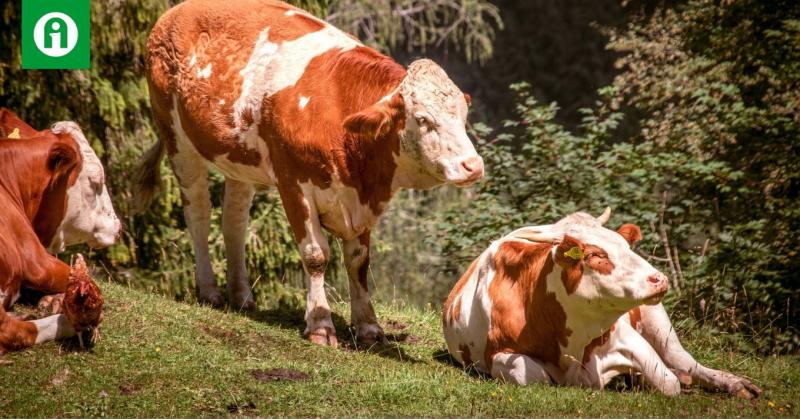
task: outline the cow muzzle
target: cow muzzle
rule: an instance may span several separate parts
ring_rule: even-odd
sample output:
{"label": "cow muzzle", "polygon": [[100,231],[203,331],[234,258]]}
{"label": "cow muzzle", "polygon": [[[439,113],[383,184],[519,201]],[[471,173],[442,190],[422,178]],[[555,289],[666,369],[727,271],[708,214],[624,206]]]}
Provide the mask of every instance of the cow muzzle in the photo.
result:
{"label": "cow muzzle", "polygon": [[458,177],[450,181],[458,187],[466,187],[472,185],[484,176],[484,163],[482,158],[476,155],[462,159],[458,164]]}
{"label": "cow muzzle", "polygon": [[647,277],[647,285],[651,292],[649,297],[645,298],[643,302],[647,305],[654,305],[660,303],[663,298],[667,293],[669,285],[667,276],[662,273],[658,272]]}

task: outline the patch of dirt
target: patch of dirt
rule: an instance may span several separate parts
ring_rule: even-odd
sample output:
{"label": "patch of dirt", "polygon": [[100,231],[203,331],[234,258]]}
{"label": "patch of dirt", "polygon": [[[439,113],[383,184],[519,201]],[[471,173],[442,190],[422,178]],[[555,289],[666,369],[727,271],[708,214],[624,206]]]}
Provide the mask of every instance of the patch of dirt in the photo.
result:
{"label": "patch of dirt", "polygon": [[264,370],[251,370],[250,373],[255,379],[263,383],[282,381],[290,381],[290,382],[307,380],[311,377],[306,373],[295,370],[283,368],[274,368],[276,369]]}
{"label": "patch of dirt", "polygon": [[232,414],[241,413],[247,413],[245,412],[256,410],[256,405],[251,401],[244,404],[238,404],[234,403],[228,404],[226,408],[228,412]]}
{"label": "patch of dirt", "polygon": [[203,325],[201,328],[205,333],[213,337],[222,341],[227,344],[234,346],[243,346],[248,342],[243,338],[234,332],[229,330],[225,330],[207,325]]}
{"label": "patch of dirt", "polygon": [[386,324],[388,329],[389,328],[395,331],[399,331],[404,330],[409,327],[409,325],[398,321],[393,320],[389,320]]}
{"label": "patch of dirt", "polygon": [[129,396],[134,394],[140,390],[140,389],[139,385],[132,383],[125,383],[118,386],[121,395]]}

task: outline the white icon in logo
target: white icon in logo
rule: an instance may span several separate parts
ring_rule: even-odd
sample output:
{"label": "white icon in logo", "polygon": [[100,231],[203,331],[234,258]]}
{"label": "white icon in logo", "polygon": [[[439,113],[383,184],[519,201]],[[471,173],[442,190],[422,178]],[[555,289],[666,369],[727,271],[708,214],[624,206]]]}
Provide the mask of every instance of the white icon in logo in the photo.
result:
{"label": "white icon in logo", "polygon": [[39,19],[35,25],[33,35],[34,41],[37,47],[42,53],[51,57],[60,57],[65,55],[72,51],[76,45],[78,40],[78,29],[76,24],[68,15],[58,12],[52,12],[46,14]]}

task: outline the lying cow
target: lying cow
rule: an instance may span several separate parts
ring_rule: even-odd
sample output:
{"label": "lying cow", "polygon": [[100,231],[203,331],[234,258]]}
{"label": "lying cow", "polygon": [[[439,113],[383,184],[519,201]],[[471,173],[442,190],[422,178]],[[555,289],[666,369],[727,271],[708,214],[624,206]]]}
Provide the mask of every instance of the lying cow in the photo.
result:
{"label": "lying cow", "polygon": [[443,316],[444,333],[450,354],[463,365],[470,365],[494,377],[522,385],[538,382],[601,388],[615,375],[630,371],[641,373],[646,383],[667,395],[677,395],[681,389],[681,382],[697,381],[706,388],[719,389],[747,398],[756,396],[762,391],[745,379],[726,372],[705,368],[683,349],[660,301],[667,291],[667,277],[631,250],[630,246],[642,237],[639,228],[631,224],[623,225],[616,233],[601,226],[610,216],[608,209],[598,220],[584,213],[573,214],[552,225],[522,228],[496,241],[475,260],[453,289],[444,307]]}
{"label": "lying cow", "polygon": [[[57,122],[50,128],[39,132],[23,121],[13,112],[6,108],[0,108],[0,138],[5,138],[9,140],[24,141],[28,138],[39,136],[69,135],[79,147],[83,162],[81,170],[70,182],[67,192],[67,208],[56,220],[51,213],[34,219],[34,228],[43,244],[53,252],[59,252],[72,245],[86,243],[93,248],[103,248],[111,245],[116,241],[121,229],[121,224],[114,210],[105,181],[105,174],[102,164],[78,125],[69,121]],[[47,228],[44,224],[54,224],[59,227],[53,232],[43,236],[40,232]]]}
{"label": "lying cow", "polygon": [[207,168],[216,167],[225,177],[222,223],[226,251],[228,303],[235,308],[255,308],[245,264],[245,243],[249,212],[255,190],[276,186],[294,234],[308,278],[305,335],[314,343],[336,346],[337,340],[324,287],[324,273],[329,260],[329,246],[323,228],[343,240],[344,258],[350,281],[351,319],[360,340],[373,341],[382,337],[367,287],[370,232],[395,192],[402,188],[429,188],[446,183],[468,186],[483,176],[483,162],[465,133],[468,99],[434,62],[420,59],[406,69],[337,29],[299,9],[278,1],[244,0],[232,3],[212,0],[190,0],[173,7],[158,20],[149,37],[147,64],[151,104],[161,140],[146,154],[139,173],[141,190],[135,193],[143,208],[158,183],[159,159],[167,153],[182,190],[185,218],[194,244],[198,300],[216,305],[222,303],[209,256],[208,238],[211,209]]}
{"label": "lying cow", "polygon": [[[56,315],[30,322],[17,320],[6,312],[19,296],[21,287],[31,288],[49,294],[65,292],[68,283],[70,267],[47,252],[40,238],[53,238],[60,226],[60,221],[67,210],[67,190],[79,175],[82,165],[81,151],[71,135],[67,133],[51,133],[44,136],[30,138],[23,141],[0,140],[0,237],[0,353],[20,349],[45,341],[74,335],[74,331],[64,315]],[[39,230],[34,230],[34,224],[39,225]]]}

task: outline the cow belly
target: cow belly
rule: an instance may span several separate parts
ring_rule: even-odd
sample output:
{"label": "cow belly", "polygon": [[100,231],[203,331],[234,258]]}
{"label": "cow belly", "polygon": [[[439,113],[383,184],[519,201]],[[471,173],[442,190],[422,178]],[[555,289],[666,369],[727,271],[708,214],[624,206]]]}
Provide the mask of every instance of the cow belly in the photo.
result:
{"label": "cow belly", "polygon": [[[232,157],[230,152],[214,156],[210,163],[226,177],[242,182],[256,185],[260,187],[272,186],[276,184],[275,175],[269,157],[268,149],[265,142],[258,134],[258,127],[254,124],[251,128],[237,136],[235,141],[239,141],[247,149],[258,153],[260,157],[258,164],[245,164]],[[177,153],[182,155],[200,159],[204,159],[203,154],[196,144],[190,139],[183,126],[178,111],[177,101],[175,100],[171,114],[176,143]],[[172,159],[174,165],[176,159]]]}

